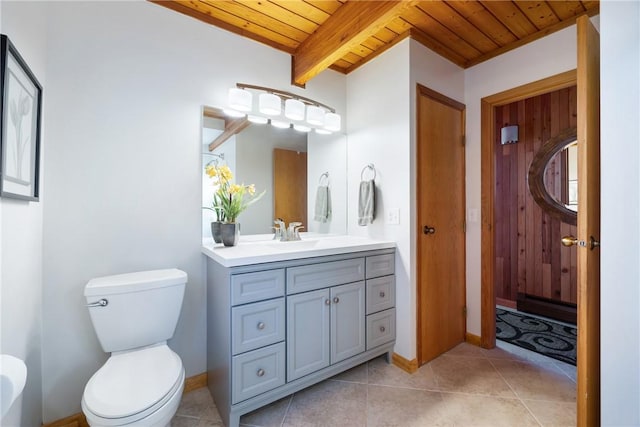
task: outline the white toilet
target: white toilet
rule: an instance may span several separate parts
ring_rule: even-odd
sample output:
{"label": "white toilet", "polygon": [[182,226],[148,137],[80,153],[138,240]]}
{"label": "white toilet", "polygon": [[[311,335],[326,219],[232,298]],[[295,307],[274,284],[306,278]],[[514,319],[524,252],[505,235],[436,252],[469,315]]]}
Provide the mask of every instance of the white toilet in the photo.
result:
{"label": "white toilet", "polygon": [[185,373],[180,357],[168,347],[166,341],[173,336],[181,308],[187,277],[186,273],[177,269],[166,269],[125,274],[96,278],[89,281],[84,292],[94,328],[104,351],[112,353],[109,359],[88,381],[82,397],[82,409],[90,426],[121,426],[162,427],[169,426],[180,402],[184,385]]}

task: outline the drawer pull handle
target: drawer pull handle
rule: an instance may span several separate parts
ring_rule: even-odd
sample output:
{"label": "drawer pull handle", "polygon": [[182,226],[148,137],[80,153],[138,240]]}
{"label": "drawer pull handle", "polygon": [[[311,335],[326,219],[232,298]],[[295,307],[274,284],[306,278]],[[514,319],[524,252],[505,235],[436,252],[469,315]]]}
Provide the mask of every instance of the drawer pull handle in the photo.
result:
{"label": "drawer pull handle", "polygon": [[331,304],[331,300],[330,299],[326,299],[325,301],[325,305],[329,305]]}
{"label": "drawer pull handle", "polygon": [[334,297],[333,302],[337,304],[338,302],[339,304],[339,299],[338,297]]}
{"label": "drawer pull handle", "polygon": [[257,370],[256,375],[259,377],[261,377],[265,375],[265,370],[261,368]]}
{"label": "drawer pull handle", "polygon": [[257,325],[257,329],[259,330],[263,330],[265,327],[265,323],[263,322],[259,322]]}
{"label": "drawer pull handle", "polygon": [[386,330],[384,326],[380,326],[380,332],[385,332],[385,330]]}
{"label": "drawer pull handle", "polygon": [[380,298],[384,298],[385,296],[385,292],[383,291],[382,290],[379,294]]}

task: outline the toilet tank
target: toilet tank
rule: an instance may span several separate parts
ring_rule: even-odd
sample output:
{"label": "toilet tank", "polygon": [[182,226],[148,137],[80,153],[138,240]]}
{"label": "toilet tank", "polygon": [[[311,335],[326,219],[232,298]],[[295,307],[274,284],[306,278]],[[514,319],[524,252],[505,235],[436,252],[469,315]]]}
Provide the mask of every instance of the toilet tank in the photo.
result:
{"label": "toilet tank", "polygon": [[104,352],[112,352],[132,349],[166,341],[172,337],[180,314],[187,277],[186,273],[177,269],[165,269],[108,276],[91,279],[85,287],[84,293],[93,325]]}

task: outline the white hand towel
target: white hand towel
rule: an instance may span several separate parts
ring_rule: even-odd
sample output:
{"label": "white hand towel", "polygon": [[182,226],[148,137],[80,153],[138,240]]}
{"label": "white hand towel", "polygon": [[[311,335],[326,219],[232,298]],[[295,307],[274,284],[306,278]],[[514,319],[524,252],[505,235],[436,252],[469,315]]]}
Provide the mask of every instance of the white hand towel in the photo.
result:
{"label": "white hand towel", "polygon": [[365,226],[372,223],[375,217],[375,185],[374,180],[369,180],[360,182],[359,193],[358,216],[358,225]]}
{"label": "white hand towel", "polygon": [[329,186],[320,185],[317,189],[314,216],[314,220],[320,222],[325,223],[329,221],[331,217],[331,202],[330,191]]}

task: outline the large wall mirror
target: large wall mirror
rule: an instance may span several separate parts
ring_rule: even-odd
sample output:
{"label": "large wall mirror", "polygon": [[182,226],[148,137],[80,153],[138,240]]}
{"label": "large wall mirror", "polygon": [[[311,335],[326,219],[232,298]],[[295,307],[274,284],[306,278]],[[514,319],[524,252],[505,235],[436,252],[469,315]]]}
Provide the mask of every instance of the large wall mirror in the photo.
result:
{"label": "large wall mirror", "polygon": [[578,205],[577,194],[577,139],[576,128],[569,128],[544,143],[535,155],[529,170],[528,179],[529,188],[532,196],[539,206],[550,215],[572,225],[577,225],[577,209]]}
{"label": "large wall mirror", "polygon": [[[274,218],[281,218],[286,222],[299,221],[304,224],[304,231],[328,234],[347,234],[346,172],[347,139],[345,134],[320,135],[313,132],[305,133],[290,128],[282,129],[266,124],[256,124],[228,117],[220,108],[204,107],[202,122],[202,206],[211,206],[214,188],[211,180],[203,171],[207,163],[229,166],[234,175],[234,183],[255,184],[257,193],[266,190],[265,195],[241,214],[239,220],[242,235],[265,234],[273,233]],[[315,220],[318,186],[328,186],[331,213],[325,221]],[[202,237],[211,238],[210,223],[216,219],[213,212],[203,208]]]}

